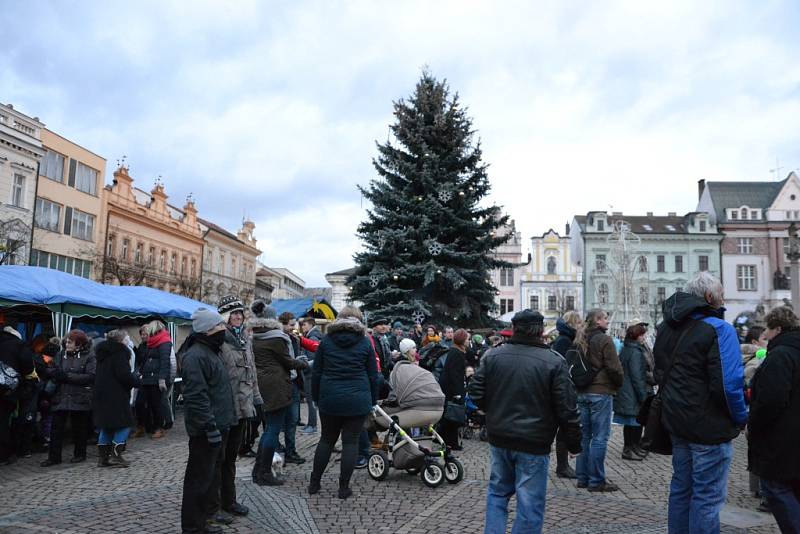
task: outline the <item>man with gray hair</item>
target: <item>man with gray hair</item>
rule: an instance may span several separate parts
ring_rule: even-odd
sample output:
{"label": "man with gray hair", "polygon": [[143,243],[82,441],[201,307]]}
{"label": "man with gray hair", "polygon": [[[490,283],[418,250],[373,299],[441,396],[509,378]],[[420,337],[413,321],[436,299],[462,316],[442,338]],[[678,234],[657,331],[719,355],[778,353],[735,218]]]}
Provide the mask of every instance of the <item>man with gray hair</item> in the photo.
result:
{"label": "man with gray hair", "polygon": [[671,435],[673,446],[673,475],[670,488],[668,518],[669,532],[701,533],[720,532],[719,512],[726,500],[728,472],[732,456],[732,441],[748,421],[744,396],[744,374],[737,334],[732,325],[724,321],[723,290],[720,281],[708,272],[700,272],[688,283],[684,292],[677,292],[663,303],[664,321],[659,326],[654,350],[656,379],[662,400],[662,422]]}

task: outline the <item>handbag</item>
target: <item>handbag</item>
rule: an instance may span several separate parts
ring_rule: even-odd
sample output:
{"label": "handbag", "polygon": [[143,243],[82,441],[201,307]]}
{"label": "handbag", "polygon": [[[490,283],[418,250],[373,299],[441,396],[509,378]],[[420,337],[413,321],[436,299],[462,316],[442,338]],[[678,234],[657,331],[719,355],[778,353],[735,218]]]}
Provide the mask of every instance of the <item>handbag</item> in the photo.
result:
{"label": "handbag", "polygon": [[466,422],[466,408],[464,404],[452,401],[447,401],[446,404],[443,419],[448,422],[464,426]]}
{"label": "handbag", "polygon": [[637,421],[645,427],[641,443],[642,448],[655,454],[672,455],[672,442],[671,437],[662,420],[663,404],[662,393],[667,385],[672,367],[675,361],[677,353],[681,343],[688,332],[694,329],[697,321],[693,321],[691,325],[683,331],[673,349],[668,366],[665,372],[664,379],[656,394],[644,400],[637,416]]}
{"label": "handbag", "polygon": [[0,395],[10,395],[18,388],[20,381],[20,374],[13,368],[9,365],[1,361],[0,362]]}

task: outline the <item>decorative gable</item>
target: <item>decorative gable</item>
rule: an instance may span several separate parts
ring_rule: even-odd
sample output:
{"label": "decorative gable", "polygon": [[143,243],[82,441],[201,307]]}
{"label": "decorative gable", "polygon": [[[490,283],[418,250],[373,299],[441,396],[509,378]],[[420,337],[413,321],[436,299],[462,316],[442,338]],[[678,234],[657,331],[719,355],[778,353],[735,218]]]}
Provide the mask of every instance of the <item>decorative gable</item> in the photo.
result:
{"label": "decorative gable", "polygon": [[767,210],[767,219],[771,221],[788,221],[800,220],[800,178],[792,171],[785,181],[784,185],[778,193],[770,206]]}

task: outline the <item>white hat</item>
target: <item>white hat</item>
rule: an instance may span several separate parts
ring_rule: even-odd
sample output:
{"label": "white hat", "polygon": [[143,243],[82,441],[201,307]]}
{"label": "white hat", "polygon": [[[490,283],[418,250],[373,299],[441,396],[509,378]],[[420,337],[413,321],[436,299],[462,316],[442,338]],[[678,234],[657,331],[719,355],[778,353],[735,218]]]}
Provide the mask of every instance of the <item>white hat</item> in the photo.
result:
{"label": "white hat", "polygon": [[416,349],[416,345],[414,341],[407,338],[400,341],[399,345],[399,349],[402,354],[405,354],[409,352],[413,349]]}

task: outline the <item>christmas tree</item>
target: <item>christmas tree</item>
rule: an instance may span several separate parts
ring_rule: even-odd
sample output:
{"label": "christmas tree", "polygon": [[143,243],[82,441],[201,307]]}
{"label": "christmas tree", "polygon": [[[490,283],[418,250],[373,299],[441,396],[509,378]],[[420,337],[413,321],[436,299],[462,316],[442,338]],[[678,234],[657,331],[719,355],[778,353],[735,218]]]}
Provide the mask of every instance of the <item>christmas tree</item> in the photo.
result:
{"label": "christmas tree", "polygon": [[471,119],[460,105],[458,95],[451,95],[446,81],[438,81],[426,69],[409,99],[394,102],[395,123],[390,125],[391,139],[377,146],[379,155],[372,161],[379,175],[360,191],[373,205],[357,230],[365,248],[355,255],[356,271],[350,280],[352,299],[361,301],[370,318],[470,327],[486,327],[495,324],[489,314],[495,307],[494,298],[497,290],[490,281],[490,270],[511,265],[494,257],[491,251],[512,237],[495,231],[508,220],[497,206],[480,206],[490,189],[486,165],[481,160],[480,140],[475,142]]}

